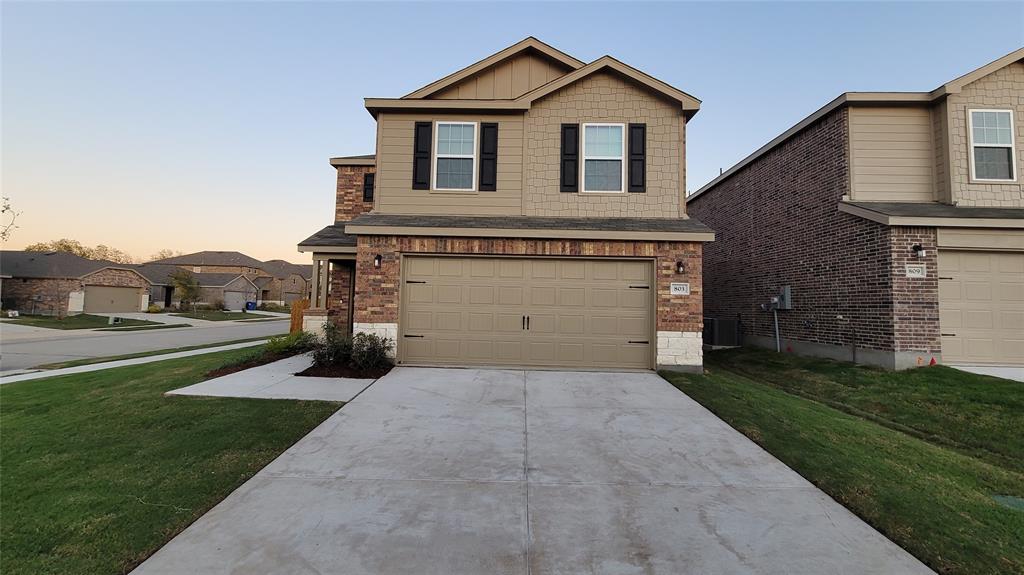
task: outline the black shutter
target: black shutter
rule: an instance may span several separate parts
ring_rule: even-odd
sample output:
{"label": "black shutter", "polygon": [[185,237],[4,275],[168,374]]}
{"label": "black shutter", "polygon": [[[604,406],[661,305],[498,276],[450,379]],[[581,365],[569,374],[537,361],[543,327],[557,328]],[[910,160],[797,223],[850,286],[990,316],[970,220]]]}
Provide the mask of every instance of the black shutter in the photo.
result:
{"label": "black shutter", "polygon": [[412,189],[430,189],[430,185],[432,133],[432,122],[416,122],[414,136],[413,167]]}
{"label": "black shutter", "polygon": [[628,192],[637,193],[642,193],[646,191],[646,124],[629,124],[628,155]]}
{"label": "black shutter", "polygon": [[375,173],[364,173],[363,192],[363,202],[372,202],[373,200],[374,191]]}
{"label": "black shutter", "polygon": [[579,124],[561,124],[561,151],[560,174],[560,192],[578,193],[579,161]]}
{"label": "black shutter", "polygon": [[480,155],[479,178],[479,191],[496,191],[497,148],[498,136],[498,123],[481,123],[480,128]]}

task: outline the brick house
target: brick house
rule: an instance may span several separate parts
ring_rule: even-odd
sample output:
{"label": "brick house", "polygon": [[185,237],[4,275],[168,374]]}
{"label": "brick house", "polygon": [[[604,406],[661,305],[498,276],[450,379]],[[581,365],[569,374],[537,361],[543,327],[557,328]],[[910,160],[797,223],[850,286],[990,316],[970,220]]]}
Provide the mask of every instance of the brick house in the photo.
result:
{"label": "brick house", "polygon": [[782,349],[899,369],[936,362],[983,365],[1024,365],[1024,188],[1019,150],[1024,146],[1024,48],[926,93],[846,93],[835,99],[691,195],[687,201],[688,211],[715,229],[717,236],[704,252],[705,312],[710,324],[740,319],[746,343],[774,348],[773,312],[760,309],[789,285],[792,308],[777,310]]}
{"label": "brick house", "polygon": [[694,97],[606,55],[587,64],[530,37],[489,57],[400,98],[367,98],[366,107],[377,123],[376,154],[332,159],[337,175],[335,221],[297,246],[314,257],[312,306],[303,318],[306,329],[317,329],[328,319],[353,331],[382,334],[397,342],[396,361],[404,365],[477,365],[701,369],[702,244],[714,238],[710,229],[687,215],[685,203],[685,129],[701,104]]}
{"label": "brick house", "polygon": [[[279,260],[262,261],[237,251],[202,251],[194,253],[171,257],[143,264],[149,266],[171,266],[188,271],[194,275],[203,287],[203,297],[206,302],[222,301],[230,309],[242,309],[247,301],[284,305],[309,296],[311,267]],[[154,276],[163,276],[162,292],[153,296],[154,303],[170,305],[176,300],[168,290],[170,283],[164,270],[153,267]]]}
{"label": "brick house", "polygon": [[147,309],[149,297],[148,293],[149,281],[130,266],[102,260],[91,260],[64,252],[5,251],[0,252],[0,275],[5,278],[0,296],[4,310],[16,310],[24,314],[53,315],[60,316],[90,313],[138,312]]}

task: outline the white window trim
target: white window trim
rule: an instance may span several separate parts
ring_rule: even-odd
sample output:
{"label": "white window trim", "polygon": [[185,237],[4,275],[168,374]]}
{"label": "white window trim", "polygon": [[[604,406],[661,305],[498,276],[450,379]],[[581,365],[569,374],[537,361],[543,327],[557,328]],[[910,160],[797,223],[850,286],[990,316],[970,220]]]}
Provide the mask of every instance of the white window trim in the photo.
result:
{"label": "white window trim", "polygon": [[[967,109],[967,126],[969,146],[970,180],[974,182],[991,183],[1014,183],[1018,181],[1018,170],[1016,154],[1016,137],[1014,115],[1013,110],[1007,109]],[[1009,148],[1011,152],[1011,164],[1010,166],[1013,179],[996,179],[980,178],[976,176],[974,151],[976,146],[973,137],[973,112],[993,112],[1008,113],[1010,118],[1011,143],[1009,145],[991,144],[978,144],[979,147],[984,147]]]}
{"label": "white window trim", "polygon": [[[477,177],[478,163],[477,154],[479,146],[479,128],[477,122],[455,121],[442,120],[434,122],[432,154],[433,154],[432,163],[433,172],[432,175],[432,190],[436,191],[459,192],[468,193],[477,191]],[[472,159],[472,179],[470,188],[438,188],[437,181],[438,172],[437,167],[437,161],[439,157],[442,158],[468,158]],[[471,155],[451,154],[438,154],[439,125],[469,125],[474,127],[473,153]]]}
{"label": "white window trim", "polygon": [[[582,193],[591,193],[598,194],[602,193],[611,194],[616,194],[625,193],[626,169],[626,164],[625,160],[626,152],[626,144],[627,136],[625,123],[582,123],[581,145],[580,180]],[[616,157],[612,156],[588,156],[586,149],[586,130],[588,126],[616,126],[621,128],[622,132],[622,144],[620,156]],[[619,190],[595,190],[591,191],[586,189],[585,167],[587,159],[596,160],[619,160],[621,168],[620,171],[621,178]]]}

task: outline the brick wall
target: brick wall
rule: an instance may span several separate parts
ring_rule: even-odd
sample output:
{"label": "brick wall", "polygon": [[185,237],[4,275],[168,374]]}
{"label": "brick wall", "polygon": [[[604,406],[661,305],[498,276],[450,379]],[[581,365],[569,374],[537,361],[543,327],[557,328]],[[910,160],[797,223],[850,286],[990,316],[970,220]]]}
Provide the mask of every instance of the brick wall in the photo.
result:
{"label": "brick wall", "polygon": [[[702,328],[702,290],[701,243],[687,242],[544,240],[474,238],[449,238],[402,236],[360,236],[358,240],[355,319],[355,323],[397,323],[399,317],[400,253],[413,253],[569,256],[656,257],[657,291],[657,314],[656,330],[661,331],[700,332]],[[691,296],[669,296],[669,282],[690,282]],[[676,261],[682,261],[687,268],[684,274],[675,273]],[[377,253],[383,257],[381,267],[376,269],[372,263]]]}
{"label": "brick wall", "polygon": [[[936,228],[906,227],[892,227],[889,238],[893,296],[894,336],[893,349],[897,351],[921,351],[935,353],[941,352],[938,293],[938,261]],[[927,278],[907,278],[906,269],[907,264],[925,264]],[[919,244],[925,249],[926,257],[916,257],[911,248],[914,244]]]}
{"label": "brick wall", "polygon": [[331,262],[327,308],[330,321],[344,330],[349,330],[349,307],[351,303],[351,284],[354,267],[351,262]]}
{"label": "brick wall", "polygon": [[[258,268],[254,268],[246,266],[224,265],[203,265],[199,266],[193,265],[187,265],[181,264],[178,267],[191,273],[235,273],[241,275],[245,275],[249,277],[264,276],[270,276],[270,274]],[[199,268],[200,272],[195,272],[195,268]]]}
{"label": "brick wall", "polygon": [[[58,315],[67,314],[68,296],[72,291],[78,291],[84,289],[81,280],[75,279],[66,279],[11,278],[2,280],[2,297],[4,309],[14,309],[23,314]],[[37,295],[40,301],[32,301]]]}
{"label": "brick wall", "polygon": [[[1024,155],[1018,151],[1024,148],[1024,63],[1014,63],[972,83],[966,85],[959,94],[949,95],[946,104],[949,109],[949,141],[951,146],[953,199],[958,205],[969,206],[1024,207],[1024,181],[1021,177],[1021,169],[1024,165]],[[968,109],[987,109],[1014,109],[1016,145],[1017,150],[1015,172],[1018,182],[1006,184],[970,183],[970,146],[968,136]]]}
{"label": "brick wall", "polygon": [[138,274],[132,271],[115,269],[104,269],[88,275],[83,278],[85,285],[97,285],[119,287],[126,287],[149,288],[149,282]]}
{"label": "brick wall", "polygon": [[[678,106],[670,104],[646,90],[610,74],[598,73],[563,88],[535,103],[526,115],[524,214],[529,215],[583,217],[677,217],[684,213],[683,198],[685,184],[681,167],[684,124]],[[567,123],[601,122],[629,123],[640,122],[647,124],[647,193],[587,194],[559,192],[561,124]]]}
{"label": "brick wall", "polygon": [[362,213],[369,211],[373,208],[373,202],[363,202],[363,185],[365,174],[376,172],[375,166],[337,166],[337,172],[336,205],[335,222],[349,221]]}
{"label": "brick wall", "polygon": [[889,241],[886,226],[837,211],[837,203],[848,190],[846,109],[840,109],[825,117],[688,204],[690,214],[716,231],[716,241],[705,246],[705,308],[707,316],[725,319],[741,318],[746,334],[773,338],[772,314],[759,309],[784,285],[791,285],[794,309],[778,312],[782,337],[823,344],[847,346],[856,332],[859,346],[891,350],[893,330],[889,272]]}

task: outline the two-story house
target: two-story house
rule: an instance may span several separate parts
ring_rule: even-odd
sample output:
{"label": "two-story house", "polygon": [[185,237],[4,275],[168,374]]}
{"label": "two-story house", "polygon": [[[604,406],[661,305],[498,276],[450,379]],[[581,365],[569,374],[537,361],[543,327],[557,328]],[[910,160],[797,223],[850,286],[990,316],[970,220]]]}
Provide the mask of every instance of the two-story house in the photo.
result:
{"label": "two-story house", "polygon": [[701,363],[702,299],[702,243],[714,239],[710,229],[687,215],[685,203],[685,132],[700,103],[688,94],[606,55],[588,64],[530,37],[489,57],[400,98],[367,98],[364,104],[377,123],[376,155],[331,159],[338,174],[336,222],[299,244],[299,250],[314,254],[313,301],[303,323],[314,330],[328,318],[355,331],[376,333],[394,339],[399,365],[468,365],[699,369]]}
{"label": "two-story house", "polygon": [[[926,93],[846,93],[824,106],[691,195],[687,210],[715,229],[718,238],[705,250],[705,314],[715,322],[740,321],[746,342],[774,348],[776,315],[781,349],[901,369],[936,362],[972,365],[1024,365],[1024,183],[1020,150],[1024,147],[1024,55],[1023,48]],[[782,295],[782,309],[772,311],[772,298]]]}

